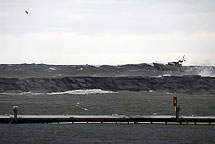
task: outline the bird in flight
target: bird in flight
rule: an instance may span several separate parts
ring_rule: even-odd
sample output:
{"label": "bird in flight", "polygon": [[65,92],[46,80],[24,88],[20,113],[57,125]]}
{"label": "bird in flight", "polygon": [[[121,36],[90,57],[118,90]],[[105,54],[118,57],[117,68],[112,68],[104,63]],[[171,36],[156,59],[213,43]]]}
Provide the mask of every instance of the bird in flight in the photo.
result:
{"label": "bird in flight", "polygon": [[26,12],[27,15],[28,13],[28,11],[24,11]]}

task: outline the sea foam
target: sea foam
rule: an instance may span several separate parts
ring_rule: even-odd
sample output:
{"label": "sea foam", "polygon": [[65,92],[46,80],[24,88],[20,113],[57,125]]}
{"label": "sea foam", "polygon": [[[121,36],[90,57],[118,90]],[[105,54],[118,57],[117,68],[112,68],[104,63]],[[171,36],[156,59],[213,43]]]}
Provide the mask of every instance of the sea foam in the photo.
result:
{"label": "sea foam", "polygon": [[0,93],[0,94],[11,95],[41,95],[45,93],[41,93],[29,92],[2,92],[4,93]]}
{"label": "sea foam", "polygon": [[108,91],[107,91],[99,89],[87,89],[83,90],[75,90],[62,92],[58,92],[46,93],[49,95],[54,95],[69,94],[76,94],[81,95],[96,94],[105,94],[112,93],[116,93],[118,92]]}
{"label": "sea foam", "polygon": [[204,77],[215,77],[215,73],[214,73],[212,68],[210,67],[203,67],[205,68],[199,69],[199,75],[200,75]]}
{"label": "sea foam", "polygon": [[186,73],[191,74],[195,74],[199,75],[203,77],[215,77],[215,69],[212,67],[203,66],[201,67],[191,67],[186,70]]}
{"label": "sea foam", "polygon": [[118,92],[108,91],[107,91],[99,89],[86,89],[84,90],[75,90],[60,92],[43,93],[27,92],[8,92],[0,93],[0,94],[11,95],[44,95],[42,94],[55,95],[70,94],[82,95],[95,94],[105,94],[116,93]]}

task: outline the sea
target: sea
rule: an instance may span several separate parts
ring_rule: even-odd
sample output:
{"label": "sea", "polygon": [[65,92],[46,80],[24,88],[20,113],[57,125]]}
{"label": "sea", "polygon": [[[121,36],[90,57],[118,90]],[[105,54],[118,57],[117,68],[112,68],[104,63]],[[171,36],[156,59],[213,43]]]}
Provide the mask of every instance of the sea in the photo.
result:
{"label": "sea", "polygon": [[[178,104],[181,108],[180,115],[195,116],[215,116],[215,95],[211,94],[199,94],[173,93],[166,91],[155,91],[151,90],[147,91],[106,91],[99,89],[80,89],[61,92],[42,93],[24,92],[4,92],[0,93],[0,115],[7,115],[12,114],[12,106],[18,106],[18,115],[35,115],[39,114],[50,115],[101,115],[115,115],[119,114],[130,115],[175,115],[175,110],[173,103],[173,96],[178,96]],[[0,124],[0,144],[78,144],[156,144],[215,144],[215,124],[211,125],[176,125],[154,124],[127,124],[123,123],[119,124],[83,124],[62,123],[58,124]],[[32,64],[23,64],[21,65],[0,65],[0,77],[14,77],[18,78],[39,77],[53,77],[76,76],[164,76],[178,75],[178,72],[160,72],[155,70],[152,66],[143,64],[137,65],[111,66],[99,66],[95,67],[87,65],[83,66],[53,66],[41,64],[40,65]],[[214,77],[215,67],[186,67],[182,74],[200,74],[203,76],[209,76]]]}
{"label": "sea", "polygon": [[[178,96],[178,102],[181,108],[181,115],[198,116],[215,116],[215,106],[214,108],[215,99],[214,95],[199,95],[149,91],[140,91],[136,92],[126,91],[115,92],[96,89],[91,89],[87,90],[80,90],[55,93],[0,93],[0,115],[5,115],[12,114],[12,106],[18,106],[18,114],[76,114],[83,115],[87,114],[98,115],[111,115],[115,114],[136,115],[157,115],[161,114],[174,115],[175,111],[172,102],[173,96]],[[215,125],[175,125],[153,124],[77,124],[67,123],[65,124],[0,124],[0,143],[4,144],[8,143],[25,144],[35,144],[33,143],[51,144],[84,143],[88,144],[89,143],[136,143],[140,144],[145,143],[166,144],[164,143],[183,144],[185,143],[190,144],[215,144]]]}

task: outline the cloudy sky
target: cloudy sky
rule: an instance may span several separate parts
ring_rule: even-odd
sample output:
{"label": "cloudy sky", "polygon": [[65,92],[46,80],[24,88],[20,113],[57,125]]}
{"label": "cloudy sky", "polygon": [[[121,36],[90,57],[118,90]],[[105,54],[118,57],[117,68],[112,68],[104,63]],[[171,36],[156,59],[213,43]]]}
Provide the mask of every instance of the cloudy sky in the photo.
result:
{"label": "cloudy sky", "polygon": [[[35,63],[58,64],[91,64],[95,65],[108,64],[114,65],[121,64],[163,62],[173,61],[182,58],[185,53],[186,65],[215,65],[215,0],[0,0],[0,63],[4,63],[8,64],[15,63]],[[26,9],[29,14],[24,13]]]}

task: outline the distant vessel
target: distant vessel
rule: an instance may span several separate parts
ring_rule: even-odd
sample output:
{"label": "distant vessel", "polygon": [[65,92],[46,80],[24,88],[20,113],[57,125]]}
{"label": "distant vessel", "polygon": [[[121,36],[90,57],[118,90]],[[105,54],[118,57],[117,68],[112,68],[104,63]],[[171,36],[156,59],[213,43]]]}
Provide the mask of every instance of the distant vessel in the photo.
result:
{"label": "distant vessel", "polygon": [[176,62],[168,62],[168,64],[157,63],[153,63],[154,67],[158,70],[166,71],[167,70],[181,70],[182,64],[184,61],[187,61],[183,58],[186,56],[182,56],[184,57],[180,60]]}

